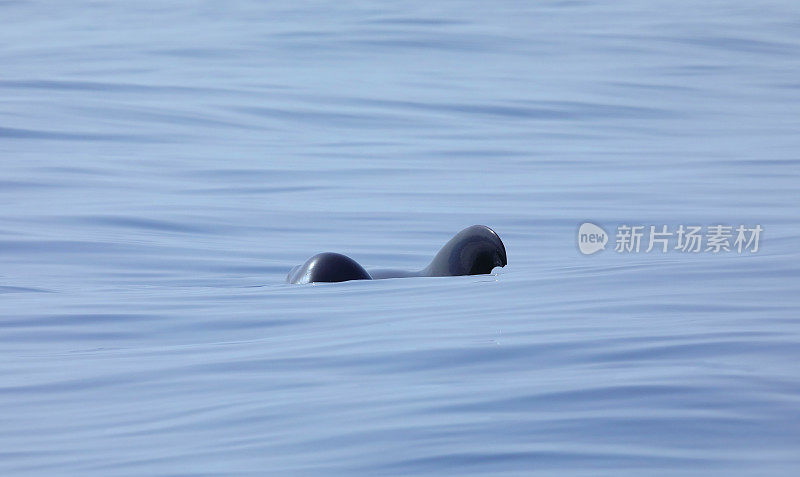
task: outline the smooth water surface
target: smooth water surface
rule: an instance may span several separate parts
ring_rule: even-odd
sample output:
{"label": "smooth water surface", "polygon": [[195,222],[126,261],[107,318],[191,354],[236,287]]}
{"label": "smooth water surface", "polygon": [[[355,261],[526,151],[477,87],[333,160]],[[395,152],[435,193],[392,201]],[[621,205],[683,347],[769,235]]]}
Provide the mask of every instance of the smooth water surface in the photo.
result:
{"label": "smooth water surface", "polygon": [[[0,1],[0,470],[1,475],[798,475],[800,467],[800,9],[795,2],[385,2],[48,2]],[[509,265],[485,276],[401,279],[295,286],[283,282],[288,270],[320,250],[345,253],[367,267],[420,269],[453,234],[472,223],[492,226],[506,242]],[[594,256],[579,254],[575,231],[586,220],[612,231],[620,224],[762,225],[764,231],[758,253],[616,253],[612,244]]]}

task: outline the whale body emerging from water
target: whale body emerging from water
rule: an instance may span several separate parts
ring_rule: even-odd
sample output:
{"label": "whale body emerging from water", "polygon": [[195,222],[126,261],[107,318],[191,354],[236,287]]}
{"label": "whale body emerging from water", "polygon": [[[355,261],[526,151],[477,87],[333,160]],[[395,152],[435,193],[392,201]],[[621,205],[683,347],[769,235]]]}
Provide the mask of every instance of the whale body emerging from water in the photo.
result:
{"label": "whale body emerging from water", "polygon": [[481,225],[474,225],[461,231],[443,246],[427,267],[418,271],[411,271],[387,269],[366,270],[354,260],[344,255],[331,252],[320,253],[309,258],[304,264],[294,267],[287,276],[287,282],[294,284],[304,284],[316,282],[340,282],[352,280],[410,277],[432,277],[489,274],[496,266],[503,267],[508,263],[505,247],[498,235],[491,228]]}

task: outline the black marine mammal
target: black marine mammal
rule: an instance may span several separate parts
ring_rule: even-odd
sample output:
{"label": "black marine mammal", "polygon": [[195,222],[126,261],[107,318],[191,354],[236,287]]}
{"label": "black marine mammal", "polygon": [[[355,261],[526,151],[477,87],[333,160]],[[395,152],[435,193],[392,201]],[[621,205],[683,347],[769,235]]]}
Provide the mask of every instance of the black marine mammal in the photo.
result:
{"label": "black marine mammal", "polygon": [[451,276],[488,274],[497,266],[504,267],[507,263],[507,257],[504,245],[499,237],[491,228],[481,225],[474,225],[461,231],[443,246],[426,268],[418,271],[410,271],[383,269],[368,271],[352,259],[342,254],[328,252],[315,255],[301,265],[294,267],[287,276],[287,282],[294,284],[303,284],[315,282],[339,282],[351,280],[430,276]]}

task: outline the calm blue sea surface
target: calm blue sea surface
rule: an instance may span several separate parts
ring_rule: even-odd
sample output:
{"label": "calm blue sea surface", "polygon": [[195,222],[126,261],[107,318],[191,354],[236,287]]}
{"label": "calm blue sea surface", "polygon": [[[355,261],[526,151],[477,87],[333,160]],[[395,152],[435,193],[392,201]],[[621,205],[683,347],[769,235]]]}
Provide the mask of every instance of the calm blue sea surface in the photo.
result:
{"label": "calm blue sea surface", "polygon": [[[0,475],[564,475],[800,475],[800,6],[794,1],[304,2],[241,2],[142,1],[130,2],[0,1]],[[368,267],[421,269],[453,234],[472,223],[492,226],[506,243],[509,265],[484,276],[398,279],[298,286],[284,283],[287,271],[318,251],[341,251]],[[758,252],[615,252],[614,234],[621,225],[762,226]],[[579,252],[576,233],[581,222],[597,223],[612,236],[605,250],[587,257]]]}

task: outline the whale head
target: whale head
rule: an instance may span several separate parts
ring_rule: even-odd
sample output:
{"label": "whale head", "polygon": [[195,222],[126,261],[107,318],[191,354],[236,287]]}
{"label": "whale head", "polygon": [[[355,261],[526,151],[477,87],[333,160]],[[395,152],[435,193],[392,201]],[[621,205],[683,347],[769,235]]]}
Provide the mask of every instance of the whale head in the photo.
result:
{"label": "whale head", "polygon": [[424,271],[425,275],[432,276],[450,276],[488,274],[496,267],[504,267],[507,263],[507,256],[504,244],[494,230],[482,225],[474,225],[461,231],[445,244],[433,259],[431,263]]}

